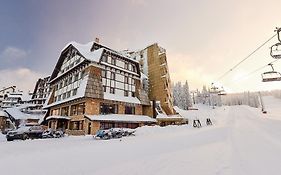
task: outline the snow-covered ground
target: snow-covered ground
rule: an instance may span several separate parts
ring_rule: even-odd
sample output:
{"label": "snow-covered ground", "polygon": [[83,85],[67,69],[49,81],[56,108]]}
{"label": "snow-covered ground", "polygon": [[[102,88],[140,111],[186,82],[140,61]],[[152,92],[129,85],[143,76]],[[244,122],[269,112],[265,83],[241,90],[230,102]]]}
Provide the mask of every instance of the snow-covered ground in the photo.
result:
{"label": "snow-covered ground", "polygon": [[[262,175],[266,174],[275,175],[279,175],[281,171],[281,121],[266,116],[271,115],[275,117],[281,116],[278,110],[271,110],[270,114],[262,114],[259,109],[251,108],[247,106],[240,106],[222,107],[214,109],[210,109],[209,107],[199,106],[199,111],[193,111],[191,115],[212,117],[215,121],[213,126],[205,126],[199,129],[193,128],[189,125],[161,127],[144,127],[137,129],[136,136],[119,139],[109,140],[94,140],[91,136],[79,137],[67,137],[59,139],[34,140],[7,142],[0,142],[0,160],[1,174],[17,174],[26,175],[32,174],[57,175],[92,174],[99,175],[118,174],[123,175],[128,174],[133,175],[137,174],[144,175],[186,174],[201,175],[226,175],[230,174],[235,175]],[[265,101],[269,111],[269,106],[274,106],[270,101]],[[191,111],[184,111],[186,116]]]}

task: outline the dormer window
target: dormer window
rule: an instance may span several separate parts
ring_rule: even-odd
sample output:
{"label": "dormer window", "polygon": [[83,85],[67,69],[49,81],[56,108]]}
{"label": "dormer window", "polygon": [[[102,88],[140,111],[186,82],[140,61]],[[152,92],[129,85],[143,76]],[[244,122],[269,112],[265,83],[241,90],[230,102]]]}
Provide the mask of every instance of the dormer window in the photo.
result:
{"label": "dormer window", "polygon": [[103,55],[102,57],[102,61],[105,62],[107,62],[108,58],[107,55]]}
{"label": "dormer window", "polygon": [[132,65],[132,71],[135,72],[136,72],[136,68],[135,65]]}
{"label": "dormer window", "polygon": [[128,63],[126,61],[124,64],[124,68],[128,70]]}
{"label": "dormer window", "polygon": [[116,58],[112,58],[111,60],[111,64],[116,65]]}

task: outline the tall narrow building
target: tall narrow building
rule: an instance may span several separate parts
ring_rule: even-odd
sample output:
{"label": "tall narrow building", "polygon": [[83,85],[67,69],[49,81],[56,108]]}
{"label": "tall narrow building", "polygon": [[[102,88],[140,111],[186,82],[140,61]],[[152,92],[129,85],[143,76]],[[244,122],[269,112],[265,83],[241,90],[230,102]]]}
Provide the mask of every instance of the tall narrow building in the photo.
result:
{"label": "tall narrow building", "polygon": [[[171,115],[174,114],[173,105],[173,99],[172,92],[171,83],[168,66],[167,61],[166,50],[161,47],[156,43],[149,46],[142,50],[135,52],[131,53],[134,58],[140,62],[140,66],[143,73],[148,77],[149,85],[149,92],[148,90],[149,99],[153,101],[159,101],[161,106],[157,108],[162,108],[167,115]],[[157,102],[156,105],[158,104]]]}
{"label": "tall narrow building", "polygon": [[49,82],[50,76],[43,78],[39,78],[37,82],[36,83],[30,102],[30,103],[38,105],[39,108],[43,108],[42,107],[46,100],[50,92]]}

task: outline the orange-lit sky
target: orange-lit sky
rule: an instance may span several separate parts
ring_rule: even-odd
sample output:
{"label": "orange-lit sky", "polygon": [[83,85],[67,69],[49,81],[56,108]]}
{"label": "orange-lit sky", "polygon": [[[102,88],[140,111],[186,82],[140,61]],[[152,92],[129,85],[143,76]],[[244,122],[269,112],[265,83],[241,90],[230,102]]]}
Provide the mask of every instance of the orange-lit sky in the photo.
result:
{"label": "orange-lit sky", "polygon": [[[22,90],[32,90],[37,78],[50,74],[58,58],[60,50],[70,41],[76,41],[82,43],[86,43],[96,37],[100,38],[101,42],[117,50],[128,49],[136,50],[144,47],[151,43],[157,42],[167,50],[170,73],[173,81],[183,81],[188,80],[191,89],[201,89],[203,85],[208,85],[232,67],[274,34],[275,27],[281,26],[280,10],[281,0],[264,0],[260,1],[252,0],[189,0],[171,1],[155,0],[151,1],[145,0],[95,1],[85,0],[81,1],[69,0],[54,1],[32,0],[24,1],[10,1],[2,2],[0,9],[0,87],[16,84]],[[262,83],[260,74],[268,68],[256,73],[245,79],[246,74],[274,60],[269,55],[269,46],[277,42],[277,37],[270,42],[235,70],[226,76],[219,82],[230,91],[260,90],[281,89],[281,82]],[[275,64],[275,69],[281,71],[281,61]]]}

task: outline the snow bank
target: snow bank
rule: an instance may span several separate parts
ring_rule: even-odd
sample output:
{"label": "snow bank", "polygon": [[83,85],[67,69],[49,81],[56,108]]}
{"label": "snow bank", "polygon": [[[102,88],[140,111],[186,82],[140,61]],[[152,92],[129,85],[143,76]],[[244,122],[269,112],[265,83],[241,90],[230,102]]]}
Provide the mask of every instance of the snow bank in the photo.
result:
{"label": "snow bank", "polygon": [[0,132],[0,143],[6,141],[6,136],[4,135]]}
{"label": "snow bank", "polygon": [[265,109],[267,112],[266,116],[272,118],[281,120],[281,99],[276,98],[272,96],[264,96],[263,98],[262,96],[264,103]]}

